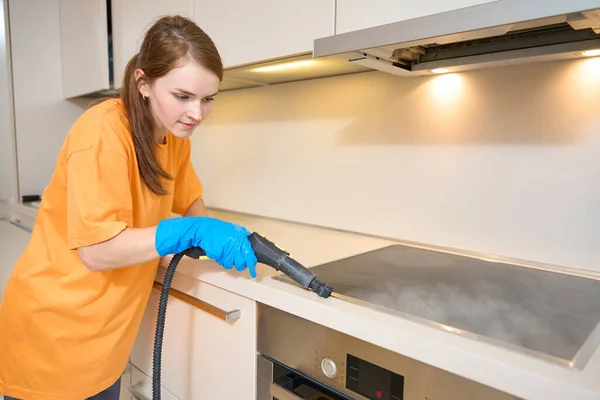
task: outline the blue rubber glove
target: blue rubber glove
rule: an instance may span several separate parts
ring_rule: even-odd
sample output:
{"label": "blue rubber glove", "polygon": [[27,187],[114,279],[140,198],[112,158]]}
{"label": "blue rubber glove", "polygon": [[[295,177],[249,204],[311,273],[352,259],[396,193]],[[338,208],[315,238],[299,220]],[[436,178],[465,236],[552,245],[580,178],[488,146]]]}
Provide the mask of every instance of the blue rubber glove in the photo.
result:
{"label": "blue rubber glove", "polygon": [[256,268],[257,260],[248,238],[249,233],[244,227],[220,220],[208,217],[181,217],[161,220],[158,224],[155,237],[155,246],[159,255],[175,254],[193,247],[199,247],[204,250],[208,258],[212,259],[224,268],[229,269],[235,266],[236,270],[241,271],[248,268],[252,277],[256,277]]}

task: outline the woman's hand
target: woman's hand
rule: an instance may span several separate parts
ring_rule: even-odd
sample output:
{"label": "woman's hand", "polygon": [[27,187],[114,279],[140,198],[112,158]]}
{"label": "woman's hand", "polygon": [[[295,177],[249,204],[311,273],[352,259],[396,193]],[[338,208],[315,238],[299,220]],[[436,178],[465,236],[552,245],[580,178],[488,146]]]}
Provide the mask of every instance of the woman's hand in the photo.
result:
{"label": "woman's hand", "polygon": [[155,241],[156,250],[160,256],[175,254],[193,247],[199,247],[205,252],[207,257],[213,260],[226,269],[234,267],[239,271],[248,268],[252,277],[256,277],[256,268],[257,260],[248,238],[249,233],[244,227],[210,217],[185,217],[181,218],[164,219],[160,222],[156,230]]}

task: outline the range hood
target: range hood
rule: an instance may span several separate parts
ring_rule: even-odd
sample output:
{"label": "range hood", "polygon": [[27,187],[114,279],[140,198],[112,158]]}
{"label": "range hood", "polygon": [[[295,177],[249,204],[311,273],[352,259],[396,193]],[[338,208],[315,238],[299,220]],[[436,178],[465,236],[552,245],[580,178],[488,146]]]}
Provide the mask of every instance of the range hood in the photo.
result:
{"label": "range hood", "polygon": [[339,57],[351,63],[405,77],[426,75],[435,72],[460,71],[518,64],[575,58],[584,55],[588,51],[600,49],[600,0],[499,0],[479,5],[317,39],[314,42],[313,58]]}

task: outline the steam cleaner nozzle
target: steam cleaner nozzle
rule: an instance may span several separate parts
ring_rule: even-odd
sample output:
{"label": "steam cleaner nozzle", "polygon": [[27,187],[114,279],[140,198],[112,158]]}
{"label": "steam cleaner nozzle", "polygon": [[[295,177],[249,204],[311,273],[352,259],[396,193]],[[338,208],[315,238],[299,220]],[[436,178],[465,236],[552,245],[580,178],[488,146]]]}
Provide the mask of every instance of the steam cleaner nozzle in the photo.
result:
{"label": "steam cleaner nozzle", "polygon": [[[329,285],[319,282],[314,273],[292,258],[288,252],[282,249],[257,232],[253,232],[248,238],[258,261],[275,269],[282,272],[302,287],[313,291],[321,297],[326,298],[330,296],[333,290]],[[197,258],[205,254],[201,248],[193,247],[185,252],[188,257]]]}

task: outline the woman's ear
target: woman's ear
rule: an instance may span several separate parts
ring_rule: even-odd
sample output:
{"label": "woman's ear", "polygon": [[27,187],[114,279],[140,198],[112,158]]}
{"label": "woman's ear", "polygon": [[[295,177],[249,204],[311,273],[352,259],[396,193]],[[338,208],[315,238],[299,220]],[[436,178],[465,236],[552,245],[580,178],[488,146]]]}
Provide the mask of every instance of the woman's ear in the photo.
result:
{"label": "woman's ear", "polygon": [[144,80],[145,75],[142,69],[138,68],[134,72],[135,81],[138,82],[138,89],[143,97],[147,98],[150,94],[150,92],[148,84],[145,79]]}

